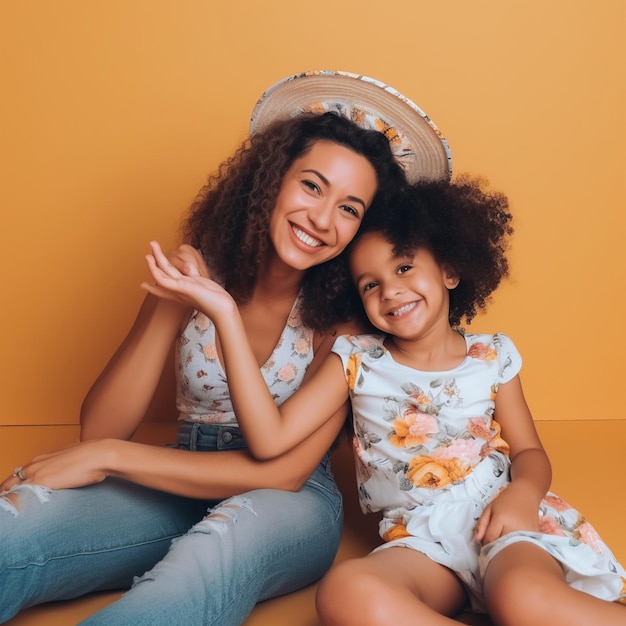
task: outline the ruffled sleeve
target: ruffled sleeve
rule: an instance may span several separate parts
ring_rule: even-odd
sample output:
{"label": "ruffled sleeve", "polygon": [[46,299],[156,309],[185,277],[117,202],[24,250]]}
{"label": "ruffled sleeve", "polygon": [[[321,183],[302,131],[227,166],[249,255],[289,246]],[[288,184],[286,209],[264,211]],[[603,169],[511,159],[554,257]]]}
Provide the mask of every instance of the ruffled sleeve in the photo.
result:
{"label": "ruffled sleeve", "polygon": [[493,336],[493,340],[494,346],[497,352],[497,358],[499,366],[498,377],[498,383],[504,383],[509,382],[520,372],[522,364],[522,357],[511,339],[505,334],[498,333]]}
{"label": "ruffled sleeve", "polygon": [[358,335],[356,336],[344,335],[337,338],[331,350],[341,358],[344,369],[344,374],[350,390],[354,391],[357,384],[357,376],[361,366],[362,359],[364,354],[371,358],[380,358],[384,352],[383,341],[385,336],[373,335]]}

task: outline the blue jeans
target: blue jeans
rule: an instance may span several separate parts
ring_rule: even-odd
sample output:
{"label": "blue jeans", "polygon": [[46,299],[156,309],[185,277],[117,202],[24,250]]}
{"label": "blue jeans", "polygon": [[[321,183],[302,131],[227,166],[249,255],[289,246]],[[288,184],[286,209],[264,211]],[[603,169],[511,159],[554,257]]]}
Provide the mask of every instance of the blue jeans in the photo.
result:
{"label": "blue jeans", "polygon": [[[6,500],[0,502],[0,622],[7,621],[22,608],[48,601],[73,598],[96,590],[131,588],[122,598],[88,618],[83,624],[112,626],[176,624],[225,626],[242,624],[258,601],[293,591],[319,579],[331,565],[340,539],[342,523],[342,500],[330,471],[328,454],[298,493],[263,488],[221,501],[203,501],[175,496],[114,479],[84,488],[53,491],[25,486],[18,487],[19,503],[17,510]],[[238,428],[183,423],[177,447],[201,451],[246,447]]]}

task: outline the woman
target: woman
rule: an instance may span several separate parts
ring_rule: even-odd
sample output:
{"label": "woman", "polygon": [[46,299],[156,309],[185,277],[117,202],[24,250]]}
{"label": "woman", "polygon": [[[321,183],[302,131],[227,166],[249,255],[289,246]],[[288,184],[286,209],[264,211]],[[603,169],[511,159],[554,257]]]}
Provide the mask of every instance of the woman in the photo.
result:
{"label": "woman", "polygon": [[[94,590],[126,587],[139,575],[128,594],[85,621],[90,624],[241,624],[257,601],[297,589],[318,579],[332,563],[341,533],[341,499],[331,475],[327,452],[345,420],[344,409],[298,448],[272,462],[257,462],[248,455],[234,416],[221,364],[219,340],[209,320],[188,306],[148,295],[130,332],[88,394],[81,410],[81,443],[35,459],[21,467],[0,485],[7,493],[0,500],[0,621],[6,621],[25,606],[82,595]],[[180,270],[196,266],[217,279],[236,297],[257,361],[278,403],[284,401],[328,353],[336,329],[351,317],[340,294],[348,278],[338,257],[356,233],[366,210],[375,210],[388,191],[403,184],[405,178],[385,136],[336,114],[301,113],[291,118],[257,111],[250,140],[222,165],[193,205],[185,226],[186,242],[173,259]],[[174,341],[177,348],[177,405],[181,422],[177,446],[162,448],[128,441],[143,418]],[[447,151],[437,151],[432,176],[447,175]],[[412,123],[439,140],[426,118],[416,109]],[[357,92],[361,78],[324,73],[331,85],[349,77]],[[278,104],[275,91],[260,101]],[[385,91],[385,97],[406,105],[398,96]],[[365,92],[382,89],[370,81]],[[411,137],[410,123],[401,129]]]}

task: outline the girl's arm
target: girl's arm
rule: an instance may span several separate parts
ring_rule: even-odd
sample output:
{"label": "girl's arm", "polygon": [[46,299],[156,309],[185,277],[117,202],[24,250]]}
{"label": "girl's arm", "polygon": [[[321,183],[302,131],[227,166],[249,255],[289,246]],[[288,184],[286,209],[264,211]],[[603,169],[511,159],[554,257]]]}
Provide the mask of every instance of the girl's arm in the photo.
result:
{"label": "girl's arm", "polygon": [[[203,277],[182,274],[168,262],[157,244],[152,243],[153,255],[146,257],[156,285],[143,284],[146,289],[163,297],[193,302],[194,306],[212,319],[219,334],[231,397],[238,422],[245,434],[248,445],[255,457],[262,459],[275,458],[302,442],[342,410],[348,399],[348,390],[341,361],[337,355],[329,354],[312,377],[279,408],[276,404],[262,376],[248,340],[238,308],[231,296],[218,284]],[[337,424],[337,433],[342,425]]]}
{"label": "girl's arm", "polygon": [[[347,415],[347,406],[341,406],[331,419],[303,442],[278,458],[264,462],[256,460],[245,450],[214,452],[203,454],[119,440],[129,438],[141,420],[155,389],[172,342],[190,309],[189,305],[149,295],[144,302],[133,328],[90,391],[84,403],[81,416],[81,443],[36,458],[21,466],[27,484],[43,485],[56,489],[77,487],[99,482],[108,476],[116,476],[141,485],[189,497],[204,498],[222,498],[258,488],[272,488],[296,491],[303,485],[334,441]],[[6,491],[20,482],[18,477],[10,476],[0,483],[0,491]],[[329,347],[327,342],[316,349],[316,358],[310,369],[328,354]]]}
{"label": "girl's arm", "polygon": [[[220,335],[230,392],[238,422],[244,432],[250,450],[257,459],[270,459],[278,456],[304,441],[330,420],[345,406],[348,400],[348,390],[340,357],[330,353],[321,364],[318,370],[291,396],[279,408],[275,403],[261,374],[246,337],[238,312],[217,321],[213,320]],[[333,420],[337,434],[343,425],[343,421]]]}
{"label": "girl's arm", "polygon": [[539,527],[538,513],[540,502],[550,487],[551,479],[551,465],[540,440],[524,396],[520,379],[518,374],[510,381],[500,385],[497,392],[494,419],[500,424],[502,437],[510,445],[511,471],[511,484],[491,502],[481,516],[476,528],[475,539],[484,545],[511,531],[518,530],[536,531]]}

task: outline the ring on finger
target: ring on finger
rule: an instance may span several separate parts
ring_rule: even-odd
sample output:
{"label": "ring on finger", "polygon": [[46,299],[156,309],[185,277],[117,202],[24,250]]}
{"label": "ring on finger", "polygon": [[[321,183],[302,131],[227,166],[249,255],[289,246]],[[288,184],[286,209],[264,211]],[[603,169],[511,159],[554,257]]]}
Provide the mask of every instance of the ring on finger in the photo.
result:
{"label": "ring on finger", "polygon": [[20,481],[24,481],[26,479],[25,478],[22,472],[22,466],[20,466],[14,469],[12,476],[17,477]]}

